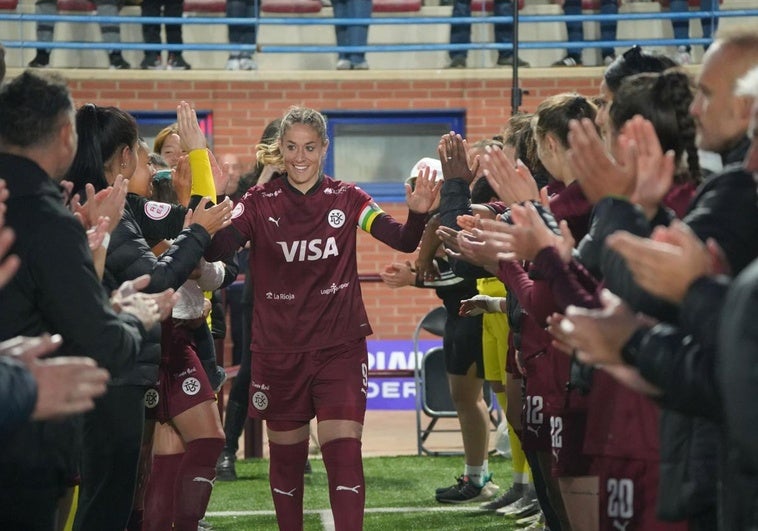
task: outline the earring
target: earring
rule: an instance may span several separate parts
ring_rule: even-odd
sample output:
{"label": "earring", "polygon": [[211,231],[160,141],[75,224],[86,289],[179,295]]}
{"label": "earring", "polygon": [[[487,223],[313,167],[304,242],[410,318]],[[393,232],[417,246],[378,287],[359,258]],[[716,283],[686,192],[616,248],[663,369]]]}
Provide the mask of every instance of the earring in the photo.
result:
{"label": "earring", "polygon": [[120,165],[122,167],[120,168],[125,168],[127,166],[126,162],[124,162],[122,161]]}

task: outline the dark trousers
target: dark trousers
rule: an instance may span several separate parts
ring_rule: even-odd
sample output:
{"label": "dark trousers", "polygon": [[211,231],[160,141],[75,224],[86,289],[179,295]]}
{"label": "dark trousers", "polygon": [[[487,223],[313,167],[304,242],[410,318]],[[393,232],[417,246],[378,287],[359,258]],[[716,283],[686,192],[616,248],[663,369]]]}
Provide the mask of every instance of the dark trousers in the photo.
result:
{"label": "dark trousers", "polygon": [[[614,20],[600,22],[601,41],[616,41],[616,36],[617,22]],[[584,41],[582,22],[566,22],[569,43]],[[565,0],[564,7],[564,15],[578,15],[582,14],[582,0]],[[614,15],[618,13],[618,7],[617,0],[602,0],[600,7],[600,15]],[[582,49],[572,49],[568,51],[568,56],[574,58],[578,63],[581,56]],[[613,56],[615,50],[611,47],[606,47],[602,49],[602,57]]]}
{"label": "dark trousers", "polygon": [[[7,470],[0,471],[0,529],[6,530],[57,531],[56,518],[58,503],[62,496],[66,487],[63,477],[47,469],[26,468],[15,472]],[[23,484],[19,484],[13,476],[17,473],[23,474]]]}
{"label": "dark trousers", "polygon": [[[143,0],[141,7],[141,12],[143,17],[157,17],[161,16],[172,17],[181,17],[183,14],[183,0]],[[160,24],[143,24],[142,28],[143,36],[144,43],[161,43]],[[180,24],[166,24],[166,41],[170,44],[182,44],[182,28]]]}
{"label": "dark trousers", "polygon": [[[452,24],[450,34],[450,44],[467,44],[471,43],[471,24]],[[494,39],[496,43],[501,44],[511,43],[513,39],[513,24],[494,24]],[[454,17],[471,17],[471,0],[454,0],[452,15]],[[494,16],[511,16],[513,12],[513,1],[509,0],[495,0],[493,12]],[[508,50],[498,50],[498,57],[508,57],[512,56],[512,51]],[[459,56],[466,57],[467,51],[451,51],[449,55],[452,57]]]}
{"label": "dark trousers", "polygon": [[145,422],[144,407],[145,388],[138,386],[110,386],[105,396],[99,399],[94,410],[85,415],[79,503],[74,526],[76,531],[102,530],[123,531],[129,521],[135,489],[142,434]]}

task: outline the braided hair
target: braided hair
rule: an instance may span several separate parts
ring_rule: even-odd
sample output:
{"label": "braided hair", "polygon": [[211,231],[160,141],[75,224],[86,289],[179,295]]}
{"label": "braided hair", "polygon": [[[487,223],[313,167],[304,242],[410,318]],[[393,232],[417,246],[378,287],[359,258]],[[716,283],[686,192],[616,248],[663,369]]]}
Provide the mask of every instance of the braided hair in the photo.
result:
{"label": "braided hair", "polygon": [[673,150],[675,154],[675,160],[680,161],[686,152],[686,170],[680,168],[676,173],[675,182],[681,184],[688,181],[699,182],[701,174],[697,149],[695,141],[696,131],[695,121],[688,111],[694,96],[691,80],[685,72],[677,69],[671,69],[661,73],[644,73],[629,77],[623,80],[617,91],[609,112],[611,124],[614,131],[620,131],[626,122],[636,115],[640,115],[652,123],[664,151]]}

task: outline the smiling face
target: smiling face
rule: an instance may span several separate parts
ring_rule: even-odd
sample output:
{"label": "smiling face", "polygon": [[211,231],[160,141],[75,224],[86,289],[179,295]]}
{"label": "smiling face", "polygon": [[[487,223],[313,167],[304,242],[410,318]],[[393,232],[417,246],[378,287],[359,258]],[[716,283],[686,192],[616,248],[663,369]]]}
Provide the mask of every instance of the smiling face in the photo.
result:
{"label": "smiling face", "polygon": [[284,133],[280,140],[280,147],[288,180],[292,186],[304,193],[318,181],[321,171],[321,167],[328,145],[328,140],[323,140],[319,134],[312,126],[301,123],[293,123]]}
{"label": "smiling face", "polygon": [[139,144],[137,153],[138,157],[136,168],[129,181],[128,191],[144,197],[151,197],[153,192],[152,187],[152,170],[148,158],[149,153],[143,145]]}
{"label": "smiling face", "polygon": [[161,148],[160,155],[164,158],[171,168],[175,168],[180,157],[183,153],[181,146],[180,138],[178,134],[173,133],[167,136]]}

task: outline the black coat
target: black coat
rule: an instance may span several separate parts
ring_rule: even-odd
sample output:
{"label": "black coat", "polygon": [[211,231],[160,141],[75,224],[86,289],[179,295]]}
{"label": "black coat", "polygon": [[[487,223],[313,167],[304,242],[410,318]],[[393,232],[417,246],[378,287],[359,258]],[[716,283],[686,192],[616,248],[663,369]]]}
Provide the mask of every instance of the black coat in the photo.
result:
{"label": "black coat", "polygon": [[[0,340],[22,335],[36,336],[46,332],[62,334],[63,343],[57,354],[92,357],[116,379],[132,369],[145,332],[138,320],[129,314],[115,315],[95,272],[84,229],[79,221],[65,208],[60,188],[38,165],[28,159],[7,154],[0,154],[0,177],[6,181],[10,194],[7,204],[6,224],[14,229],[16,237],[12,252],[21,258],[21,267],[11,282],[0,291]],[[79,453],[79,416],[62,421],[28,423],[16,432],[0,453],[0,465],[3,481],[10,477],[15,482],[34,481],[32,469],[56,470],[64,474],[70,471]]]}
{"label": "black coat", "polygon": [[[179,233],[169,250],[158,258],[154,254],[142,234],[141,226],[137,223],[131,205],[127,201],[120,223],[112,233],[106,259],[103,283],[108,290],[115,290],[125,281],[134,279],[144,274],[149,274],[151,278],[149,285],[144,291],[148,293],[156,293],[171,288],[176,290],[184,283],[195,268],[210,240],[210,236],[202,226],[194,224]],[[134,369],[127,374],[113,380],[113,384],[130,385],[151,385],[157,381],[160,358],[160,335],[156,329],[150,341],[140,352]]]}
{"label": "black coat", "polygon": [[22,363],[10,356],[0,356],[0,402],[2,406],[0,410],[0,444],[20,427],[29,420],[35,407],[37,398],[37,385],[31,373]]}

